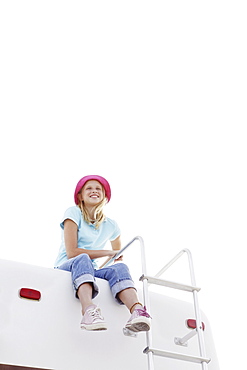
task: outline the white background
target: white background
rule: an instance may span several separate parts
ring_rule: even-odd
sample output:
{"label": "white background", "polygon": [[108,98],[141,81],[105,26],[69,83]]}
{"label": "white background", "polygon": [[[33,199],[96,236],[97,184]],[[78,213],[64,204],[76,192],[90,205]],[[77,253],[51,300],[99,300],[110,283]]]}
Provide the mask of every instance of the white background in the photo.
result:
{"label": "white background", "polygon": [[[178,252],[185,247],[192,251],[198,285],[202,287],[200,302],[211,323],[221,369],[237,367],[236,361],[242,366],[246,344],[240,334],[246,334],[246,284],[245,264],[247,204],[246,151],[246,95],[247,77],[246,37],[247,31],[245,1],[116,1],[0,1],[1,123],[0,147],[1,163],[1,250],[0,257],[52,268],[60,243],[59,223],[65,209],[73,204],[73,194],[76,183],[83,175],[98,174],[107,178],[112,188],[112,200],[106,208],[106,214],[117,220],[121,228],[123,245],[138,234],[144,238],[148,260],[148,273],[155,273]],[[180,267],[176,273],[176,280],[184,279]]]}

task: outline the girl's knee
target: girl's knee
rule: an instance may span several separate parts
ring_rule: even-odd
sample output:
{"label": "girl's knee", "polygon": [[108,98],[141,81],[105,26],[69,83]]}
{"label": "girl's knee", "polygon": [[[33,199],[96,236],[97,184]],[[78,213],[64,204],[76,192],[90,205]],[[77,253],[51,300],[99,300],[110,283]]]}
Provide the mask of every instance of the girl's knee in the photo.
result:
{"label": "girl's knee", "polygon": [[88,264],[92,263],[92,262],[89,256],[87,255],[89,254],[84,253],[79,255],[74,259],[73,263],[74,262],[75,264],[82,263],[88,263],[86,264],[90,263]]}
{"label": "girl's knee", "polygon": [[123,263],[118,263],[114,265],[112,265],[112,268],[114,272],[116,277],[120,280],[131,279],[130,271],[129,270],[128,266]]}
{"label": "girl's knee", "polygon": [[74,259],[72,266],[72,271],[76,272],[76,275],[83,273],[87,273],[93,274],[94,270],[92,262],[89,256],[88,255],[83,253],[84,254],[81,254]]}
{"label": "girl's knee", "polygon": [[84,253],[83,253],[77,256],[78,261],[79,260],[90,260],[91,262],[91,260],[88,254]]}
{"label": "girl's knee", "polygon": [[125,272],[129,273],[129,269],[127,265],[123,263],[116,263],[116,264],[112,266],[118,271]]}

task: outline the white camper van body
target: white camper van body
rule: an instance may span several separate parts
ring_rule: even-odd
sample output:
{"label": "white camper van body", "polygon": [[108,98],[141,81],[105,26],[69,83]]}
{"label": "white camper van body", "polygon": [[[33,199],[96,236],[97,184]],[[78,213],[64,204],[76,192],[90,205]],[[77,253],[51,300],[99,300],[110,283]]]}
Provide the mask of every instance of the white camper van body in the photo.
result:
{"label": "white camper van body", "polygon": [[[148,370],[150,366],[148,356],[144,351],[147,346],[147,337],[146,333],[140,333],[135,337],[123,335],[123,329],[130,315],[126,307],[117,304],[111,295],[107,281],[97,279],[100,290],[100,294],[95,298],[95,303],[99,304],[108,326],[108,330],[92,332],[80,329],[81,313],[80,302],[75,297],[72,287],[70,273],[57,269],[40,267],[6,260],[0,260],[0,370],[42,369],[49,370],[93,370],[97,369],[112,370]],[[149,308],[152,319],[152,347],[172,353],[177,353],[188,356],[201,356],[197,335],[192,335],[193,329],[188,328],[187,319],[195,319],[194,305],[190,303],[150,291],[149,296]],[[200,311],[205,328],[203,333],[207,358],[211,361],[202,364],[184,360],[167,357],[154,356],[153,365],[155,370],[200,370],[203,366],[209,370],[219,370],[219,368],[210,325],[204,313]],[[19,295],[23,287],[30,293],[30,297],[24,298]],[[179,338],[190,337],[183,345],[176,344]],[[40,297],[31,296],[33,291],[38,292]],[[138,293],[141,298],[143,291],[138,287]]]}

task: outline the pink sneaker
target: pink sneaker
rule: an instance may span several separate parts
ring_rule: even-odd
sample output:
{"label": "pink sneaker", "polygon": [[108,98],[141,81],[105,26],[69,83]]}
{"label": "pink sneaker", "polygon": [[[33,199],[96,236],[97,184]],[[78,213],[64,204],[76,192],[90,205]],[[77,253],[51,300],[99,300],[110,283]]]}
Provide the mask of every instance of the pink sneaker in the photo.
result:
{"label": "pink sneaker", "polygon": [[99,308],[95,305],[90,305],[85,312],[80,325],[81,325],[81,329],[90,330],[107,330],[107,326],[101,314],[100,308]]}
{"label": "pink sneaker", "polygon": [[149,331],[151,326],[151,318],[149,314],[147,312],[145,307],[141,308],[139,308],[134,310],[132,314],[125,327],[127,329],[134,332],[147,331]]}

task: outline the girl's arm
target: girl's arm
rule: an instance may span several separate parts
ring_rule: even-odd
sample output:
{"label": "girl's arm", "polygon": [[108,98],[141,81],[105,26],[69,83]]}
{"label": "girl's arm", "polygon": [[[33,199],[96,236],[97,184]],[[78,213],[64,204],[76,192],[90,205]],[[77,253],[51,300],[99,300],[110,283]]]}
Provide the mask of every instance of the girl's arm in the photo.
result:
{"label": "girl's arm", "polygon": [[84,253],[88,254],[91,259],[99,258],[104,257],[110,257],[112,258],[116,253],[116,251],[112,250],[90,250],[79,248],[78,249],[77,230],[77,226],[75,222],[67,218],[64,222],[64,237],[67,256],[69,259],[77,256]]}
{"label": "girl's arm", "polygon": [[[116,240],[111,241],[111,245],[114,252],[115,250],[115,253],[121,249],[121,241],[120,236],[115,239]],[[109,262],[112,258],[114,256],[109,256],[100,267],[101,268],[103,268],[107,262]],[[119,257],[119,258],[114,261],[114,262],[121,261],[122,261],[122,256]]]}
{"label": "girl's arm", "polygon": [[111,245],[113,250],[118,251],[121,249],[121,240],[119,235],[115,240],[111,241]]}
{"label": "girl's arm", "polygon": [[[115,251],[119,251],[121,248],[121,241],[120,236],[115,239],[116,240],[111,241],[112,249]],[[123,259],[123,258],[121,255],[119,258],[115,260],[115,262],[120,261],[124,260]],[[109,257],[109,259],[107,260],[109,260],[113,257]]]}

